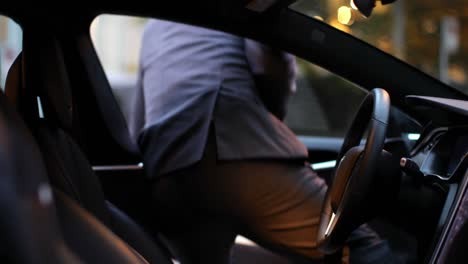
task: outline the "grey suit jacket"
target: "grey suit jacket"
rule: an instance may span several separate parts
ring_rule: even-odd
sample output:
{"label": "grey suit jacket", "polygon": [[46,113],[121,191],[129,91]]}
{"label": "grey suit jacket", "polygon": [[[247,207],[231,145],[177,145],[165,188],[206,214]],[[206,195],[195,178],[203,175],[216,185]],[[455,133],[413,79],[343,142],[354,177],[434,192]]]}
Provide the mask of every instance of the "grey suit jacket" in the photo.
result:
{"label": "grey suit jacket", "polygon": [[193,164],[201,159],[209,133],[214,130],[219,160],[270,159],[306,159],[307,149],[287,126],[269,112],[259,97],[245,53],[244,39],[230,34],[193,26],[158,20],[151,20],[146,27],[143,38],[140,59],[140,75],[130,122],[131,133],[138,141],[144,155],[145,166],[150,177],[155,177]]}

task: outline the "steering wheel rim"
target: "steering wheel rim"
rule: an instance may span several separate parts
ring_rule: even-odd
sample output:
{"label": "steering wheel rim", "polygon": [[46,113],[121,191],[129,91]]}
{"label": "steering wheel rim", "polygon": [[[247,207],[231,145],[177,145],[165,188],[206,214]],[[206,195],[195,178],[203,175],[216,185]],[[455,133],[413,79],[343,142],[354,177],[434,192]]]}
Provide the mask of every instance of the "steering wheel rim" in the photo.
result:
{"label": "steering wheel rim", "polygon": [[[391,106],[389,94],[383,89],[375,88],[365,97],[346,136],[338,157],[338,160],[331,183],[327,191],[321,214],[317,240],[322,250],[326,253],[332,253],[341,248],[344,244],[350,233],[369,218],[369,211],[365,204],[365,197],[369,192],[376,166],[383,149]],[[368,132],[365,147],[359,145],[365,132],[368,127]]]}

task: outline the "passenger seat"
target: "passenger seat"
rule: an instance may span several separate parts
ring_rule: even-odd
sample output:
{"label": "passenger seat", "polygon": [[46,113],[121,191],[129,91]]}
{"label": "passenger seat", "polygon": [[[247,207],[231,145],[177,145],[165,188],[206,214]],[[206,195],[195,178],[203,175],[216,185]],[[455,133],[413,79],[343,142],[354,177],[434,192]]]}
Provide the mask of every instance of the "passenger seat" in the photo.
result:
{"label": "passenger seat", "polygon": [[80,263],[79,259],[67,246],[58,227],[59,222],[56,216],[56,211],[51,197],[52,191],[46,177],[46,173],[40,158],[32,159],[30,157],[36,156],[40,153],[31,136],[24,132],[24,126],[14,114],[12,108],[7,106],[6,98],[0,94],[0,206],[1,213],[0,218],[0,258],[2,263]]}
{"label": "passenger seat", "polygon": [[[67,77],[64,73],[65,66],[62,55],[53,39],[42,39],[41,44],[41,51],[33,54],[26,52],[26,44],[24,55],[20,54],[14,63],[7,77],[6,91],[9,98],[17,98],[16,104],[20,106],[32,101],[39,93],[41,102],[37,109],[22,111],[24,118],[28,121],[38,142],[46,162],[49,178],[52,185],[62,192],[59,196],[69,197],[90,213],[132,247],[151,263],[172,263],[168,253],[165,249],[146,234],[136,223],[120,210],[106,201],[98,178],[94,173],[90,164],[74,140],[66,131],[72,131],[71,123],[72,117],[69,107],[72,100]],[[34,82],[37,83],[37,91],[27,91],[21,81],[29,76],[22,75],[25,67],[31,71],[37,71]]]}
{"label": "passenger seat", "polygon": [[115,235],[95,218],[81,208],[73,201],[51,186],[47,180],[45,167],[39,150],[32,136],[14,108],[7,100],[4,94],[0,91],[0,168],[2,172],[0,176],[0,208],[2,212],[0,219],[0,238],[2,263],[126,263],[148,263],[145,259]]}

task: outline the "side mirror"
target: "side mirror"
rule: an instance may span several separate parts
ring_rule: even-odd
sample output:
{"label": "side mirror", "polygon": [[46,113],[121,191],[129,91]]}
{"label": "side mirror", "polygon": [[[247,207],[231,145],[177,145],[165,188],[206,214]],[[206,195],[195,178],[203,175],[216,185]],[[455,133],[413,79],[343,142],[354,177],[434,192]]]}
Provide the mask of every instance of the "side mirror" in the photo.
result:
{"label": "side mirror", "polygon": [[352,0],[354,4],[357,8],[364,16],[368,17],[371,15],[372,11],[376,5],[376,1],[380,1],[383,5],[392,3],[396,1],[397,0]]}

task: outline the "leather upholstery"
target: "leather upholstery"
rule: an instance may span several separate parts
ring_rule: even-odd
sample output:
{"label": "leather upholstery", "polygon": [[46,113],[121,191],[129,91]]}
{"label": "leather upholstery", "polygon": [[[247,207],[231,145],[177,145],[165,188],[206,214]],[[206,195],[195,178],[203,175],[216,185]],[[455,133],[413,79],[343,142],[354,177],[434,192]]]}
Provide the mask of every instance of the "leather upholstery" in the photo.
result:
{"label": "leather upholstery", "polygon": [[0,172],[0,212],[0,241],[2,262],[19,263],[78,263],[79,259],[71,252],[63,240],[61,232],[58,226],[54,204],[51,198],[51,190],[46,177],[46,171],[42,163],[39,151],[31,136],[27,131],[26,127],[14,111],[4,95],[0,91]]}
{"label": "leather upholstery", "polygon": [[35,132],[40,148],[44,155],[50,180],[53,186],[57,188],[79,203],[83,208],[87,210],[101,221],[106,224],[110,223],[110,217],[100,183],[97,176],[94,173],[91,166],[75,143],[63,130],[48,124],[49,122],[42,119]]}
{"label": "leather upholstery", "polygon": [[[43,85],[40,91],[43,104],[46,118],[42,121],[32,113],[25,113],[29,118],[36,119],[34,123],[34,133],[38,142],[47,166],[48,176],[53,186],[76,202],[95,217],[103,224],[109,228],[133,247],[151,263],[172,263],[165,250],[158,245],[131,219],[112,205],[107,204],[98,178],[93,171],[89,162],[75,141],[66,131],[71,128],[71,124],[66,120],[70,118],[68,110],[71,103],[71,92],[61,91],[70,89],[68,82],[63,76],[55,79],[52,85]],[[22,69],[23,60],[21,55],[15,61],[7,77],[9,81],[6,89],[10,95],[21,89]],[[47,58],[50,62],[49,71],[56,71],[63,75],[63,60],[60,53],[51,51]],[[18,97],[14,104],[21,105],[23,99],[28,96]],[[61,96],[65,97],[65,102],[58,102]],[[44,78],[52,78],[49,72]]]}
{"label": "leather upholstery", "polygon": [[110,203],[106,203],[104,195],[99,181],[85,157],[71,137],[66,134],[63,130],[43,122],[37,130],[37,138],[47,164],[50,179],[52,184],[76,201],[104,224],[133,247],[151,263],[169,263],[170,259],[162,249],[130,218]]}
{"label": "leather upholstery", "polygon": [[124,242],[108,229],[100,222],[85,210],[61,192],[56,190],[55,193],[58,214],[62,220],[61,225],[66,241],[83,260],[87,263],[126,263],[131,264],[148,263],[142,256]]}

